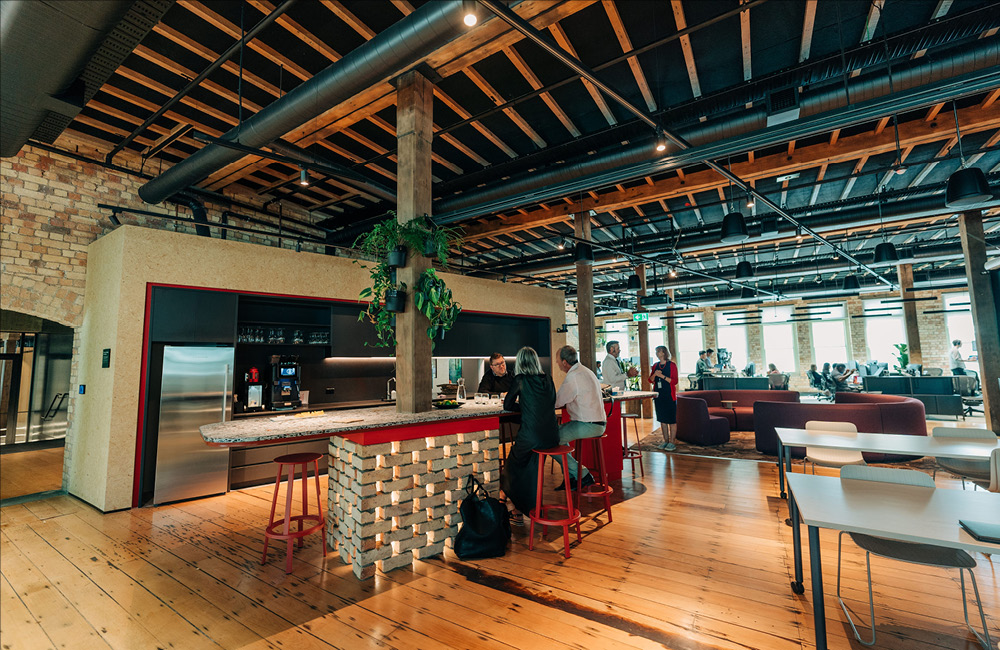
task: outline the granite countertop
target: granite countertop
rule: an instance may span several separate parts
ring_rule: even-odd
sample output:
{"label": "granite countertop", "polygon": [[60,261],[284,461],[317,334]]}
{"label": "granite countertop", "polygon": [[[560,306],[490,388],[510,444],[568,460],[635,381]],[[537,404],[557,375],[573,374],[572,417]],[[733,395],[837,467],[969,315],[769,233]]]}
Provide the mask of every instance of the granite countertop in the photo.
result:
{"label": "granite countertop", "polygon": [[309,436],[334,435],[374,429],[385,429],[434,422],[496,416],[508,413],[500,406],[482,405],[466,402],[462,407],[453,409],[433,409],[427,412],[413,414],[397,412],[395,406],[330,411],[321,416],[302,418],[291,418],[274,421],[271,417],[279,417],[281,413],[275,413],[270,417],[250,418],[200,426],[201,435],[207,444],[215,446],[224,446],[293,439]]}

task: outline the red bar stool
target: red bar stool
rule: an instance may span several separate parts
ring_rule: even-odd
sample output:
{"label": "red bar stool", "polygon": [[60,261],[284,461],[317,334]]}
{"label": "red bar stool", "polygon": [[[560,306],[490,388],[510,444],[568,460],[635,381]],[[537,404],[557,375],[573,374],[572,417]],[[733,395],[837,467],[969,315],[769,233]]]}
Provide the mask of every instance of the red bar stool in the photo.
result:
{"label": "red bar stool", "polygon": [[583,472],[578,469],[577,476],[577,493],[579,499],[588,498],[599,498],[603,500],[609,523],[612,519],[610,496],[613,492],[608,482],[604,457],[602,440],[607,437],[607,432],[598,437],[579,439],[575,440],[575,449],[574,454],[576,459],[581,459],[582,444],[588,442],[592,443],[592,453],[597,466],[590,468],[592,474],[597,473],[594,483],[584,489],[582,485]]}
{"label": "red bar stool", "polygon": [[629,444],[628,440],[627,425],[630,420],[633,424],[633,428],[636,440],[636,445],[639,446],[641,442],[641,438],[638,428],[638,423],[639,415],[631,413],[622,413],[622,420],[623,452],[622,459],[631,461],[633,477],[635,472],[635,461],[639,460],[640,475],[644,477],[644,471],[641,451],[632,449]]}
{"label": "red bar stool", "polygon": [[[321,453],[299,453],[280,456],[273,460],[279,465],[276,480],[268,526],[266,528],[262,564],[266,564],[269,543],[270,539],[287,540],[286,573],[292,573],[292,563],[293,542],[297,539],[299,548],[303,546],[303,537],[318,530],[322,529],[322,547],[324,558],[326,554],[326,522],[320,504],[319,460],[323,457]],[[288,466],[288,484],[283,518],[275,520],[275,512],[282,475]],[[302,512],[298,515],[291,515],[295,476],[295,471],[301,471]],[[309,464],[313,464],[317,509],[317,513],[311,513],[309,508],[307,480]],[[315,522],[312,526],[304,529],[303,522]],[[292,521],[297,523],[297,530],[291,530]]]}
{"label": "red bar stool", "polygon": [[[563,528],[564,546],[564,554],[566,558],[570,558],[569,541],[569,527],[575,524],[578,542],[582,541],[579,523],[580,517],[580,510],[574,507],[569,480],[565,481],[566,506],[553,504],[543,505],[542,488],[545,458],[560,456],[565,477],[569,477],[567,456],[572,450],[568,444],[548,449],[535,449],[534,452],[539,455],[537,478],[537,492],[535,508],[527,515],[531,522],[529,532],[529,550],[533,550],[533,538],[536,522],[542,526],[543,537],[548,526],[559,526]],[[566,517],[558,519],[550,518],[549,512],[566,511]]]}

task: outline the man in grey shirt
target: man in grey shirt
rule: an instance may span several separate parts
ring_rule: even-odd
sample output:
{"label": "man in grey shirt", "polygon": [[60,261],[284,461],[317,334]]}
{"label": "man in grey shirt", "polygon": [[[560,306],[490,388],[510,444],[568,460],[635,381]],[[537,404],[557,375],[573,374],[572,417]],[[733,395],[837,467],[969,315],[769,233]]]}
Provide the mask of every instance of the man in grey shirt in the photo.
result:
{"label": "man in grey shirt", "polygon": [[616,388],[625,391],[627,375],[622,364],[618,359],[620,352],[620,344],[616,341],[608,341],[606,347],[607,355],[601,365],[603,383],[611,385],[613,389]]}

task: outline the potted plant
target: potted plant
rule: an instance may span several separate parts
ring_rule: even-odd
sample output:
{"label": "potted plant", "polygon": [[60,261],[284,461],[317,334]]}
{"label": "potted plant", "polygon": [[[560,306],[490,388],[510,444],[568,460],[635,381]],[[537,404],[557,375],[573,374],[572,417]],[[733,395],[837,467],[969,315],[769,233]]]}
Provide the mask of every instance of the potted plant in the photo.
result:
{"label": "potted plant", "polygon": [[429,321],[427,332],[428,337],[433,340],[440,334],[442,340],[446,332],[452,328],[462,308],[459,303],[454,302],[451,291],[433,269],[428,269],[422,273],[413,290],[415,308],[427,317]]}
{"label": "potted plant", "polygon": [[907,372],[907,367],[909,363],[908,348],[907,344],[895,344],[893,346],[896,350],[896,365],[894,369],[901,374]]}
{"label": "potted plant", "polygon": [[426,214],[421,217],[413,219],[401,226],[401,237],[412,250],[420,252],[423,256],[435,258],[444,267],[448,266],[448,250],[459,243],[458,231],[453,228],[437,226]]}

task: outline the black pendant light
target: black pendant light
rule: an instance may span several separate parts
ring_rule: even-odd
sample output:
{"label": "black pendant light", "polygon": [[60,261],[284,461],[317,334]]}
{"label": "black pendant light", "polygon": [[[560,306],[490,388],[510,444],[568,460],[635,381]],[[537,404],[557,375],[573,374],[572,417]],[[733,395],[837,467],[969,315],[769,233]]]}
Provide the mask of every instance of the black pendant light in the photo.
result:
{"label": "black pendant light", "polygon": [[756,291],[748,287],[743,287],[741,293],[741,299],[752,299],[756,297]]}
{"label": "black pendant light", "polygon": [[874,256],[874,263],[891,263],[900,261],[894,245],[887,240],[882,217],[882,196],[880,187],[879,191],[878,202],[880,229],[883,239],[884,240],[875,247]]}
{"label": "black pendant light", "polygon": [[981,169],[972,167],[966,168],[956,107],[953,101],[953,110],[956,127],[956,134],[960,152],[960,168],[949,177],[947,184],[945,205],[949,208],[965,208],[975,206],[991,199],[992,194],[984,173]]}
{"label": "black pendant light", "polygon": [[842,290],[846,292],[856,291],[860,291],[860,285],[857,277],[853,274],[848,274],[843,280],[842,286]]}
{"label": "black pendant light", "polygon": [[754,271],[752,265],[747,260],[741,260],[736,267],[736,274],[735,276],[737,280],[752,278],[754,275]]}
{"label": "black pendant light", "polygon": [[590,244],[580,242],[575,245],[575,262],[594,262],[594,255],[592,247]]}
{"label": "black pendant light", "polygon": [[638,292],[641,288],[641,280],[637,274],[633,273],[628,278],[626,291],[633,293]]}
{"label": "black pendant light", "polygon": [[725,215],[722,223],[721,236],[721,242],[726,244],[741,243],[749,238],[749,234],[744,215],[742,213],[733,211]]}

